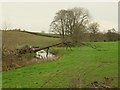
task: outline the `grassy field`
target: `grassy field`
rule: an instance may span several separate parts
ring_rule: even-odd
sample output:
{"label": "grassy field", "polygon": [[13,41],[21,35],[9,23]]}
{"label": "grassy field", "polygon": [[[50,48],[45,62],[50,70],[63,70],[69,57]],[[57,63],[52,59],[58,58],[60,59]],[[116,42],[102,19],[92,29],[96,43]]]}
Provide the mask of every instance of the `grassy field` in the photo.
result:
{"label": "grassy field", "polygon": [[[3,71],[2,70],[2,32],[0,30],[0,71]],[[2,87],[2,73],[0,72],[0,90]]]}
{"label": "grassy field", "polygon": [[25,46],[25,45],[29,45],[43,47],[50,45],[55,44],[59,42],[60,42],[59,39],[60,38],[56,38],[41,36],[35,35],[23,32],[17,31],[4,31],[2,32],[3,42],[3,46],[9,49],[19,48]]}
{"label": "grassy field", "polygon": [[[95,42],[97,43],[92,43],[99,46],[99,48],[98,49],[94,49],[86,46],[72,48],[72,51],[68,50],[67,50],[64,48],[51,48],[54,50],[60,53],[62,56],[58,59],[54,61],[45,61],[40,64],[37,64],[23,67],[18,69],[14,69],[6,72],[3,72],[2,76],[3,84],[3,88],[69,88],[74,87],[78,88],[89,87],[87,86],[91,84],[91,82],[98,81],[103,81],[104,79],[104,77],[108,77],[113,78],[112,85],[116,87],[117,87],[118,83],[118,43],[116,42]],[[39,43],[43,43],[45,42],[41,42]],[[29,37],[28,40],[30,40]]]}

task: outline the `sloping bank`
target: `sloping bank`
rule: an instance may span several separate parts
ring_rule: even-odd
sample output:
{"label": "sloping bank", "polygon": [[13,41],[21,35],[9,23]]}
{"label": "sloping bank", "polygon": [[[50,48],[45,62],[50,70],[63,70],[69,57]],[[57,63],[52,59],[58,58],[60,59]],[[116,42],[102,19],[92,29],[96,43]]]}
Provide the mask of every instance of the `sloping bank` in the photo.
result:
{"label": "sloping bank", "polygon": [[74,87],[78,88],[83,87],[88,87],[90,86],[92,82],[96,81],[101,82],[103,81],[105,77],[111,78],[113,79],[111,88],[112,87],[117,87],[118,83],[118,51],[117,53],[118,47],[117,49],[118,44],[113,42],[107,42],[101,43],[103,42],[99,42],[95,44],[97,44],[101,46],[98,50],[88,47],[84,46],[82,47],[78,47],[72,48],[72,51],[68,51],[64,48],[53,48],[57,51],[63,55],[62,57],[57,60],[44,62],[41,64],[34,65],[28,66],[21,68],[5,72],[3,72],[3,87],[6,88],[6,87],[11,88],[55,88],[69,88]]}

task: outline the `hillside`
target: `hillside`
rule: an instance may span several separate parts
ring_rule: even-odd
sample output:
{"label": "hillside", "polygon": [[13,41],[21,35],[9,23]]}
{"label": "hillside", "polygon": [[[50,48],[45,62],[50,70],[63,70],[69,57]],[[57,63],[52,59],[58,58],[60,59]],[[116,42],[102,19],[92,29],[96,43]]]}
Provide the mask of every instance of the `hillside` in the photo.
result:
{"label": "hillside", "polygon": [[3,46],[9,49],[19,48],[25,45],[29,45],[42,47],[58,43],[59,42],[59,38],[55,38],[43,36],[31,34],[29,33],[18,31],[14,31],[16,30],[12,31],[2,31],[3,42]]}
{"label": "hillside", "polygon": [[[2,87],[5,88],[56,88],[84,88],[93,87],[96,83],[101,87],[118,87],[118,43],[116,42],[91,42],[90,41],[91,45],[94,45],[99,46],[95,49],[87,46],[76,47],[72,47],[72,50],[66,50],[65,47],[52,47],[51,50],[55,52],[59,53],[60,57],[53,60],[46,60],[42,61],[44,62],[31,64],[27,66],[28,61],[29,63],[33,58],[32,53],[23,55],[21,57],[23,58],[14,58],[11,62],[17,63],[19,65],[23,65],[25,66],[17,69],[13,69],[6,71],[5,70],[2,74]],[[57,43],[60,41],[59,38],[55,38],[42,36],[32,34],[24,32],[16,31],[3,31],[3,42],[4,46],[10,49],[17,48],[19,48],[25,45],[39,46],[42,47]],[[3,66],[6,66],[6,61],[8,64],[11,59],[12,55],[6,55],[4,58],[3,62]]]}
{"label": "hillside", "polygon": [[[38,64],[32,65],[17,69],[14,69],[3,73],[2,82],[3,80],[3,88],[83,88],[92,87],[91,84],[95,82],[101,83],[105,83],[104,86],[115,87],[119,86],[118,85],[118,47],[118,43],[114,42],[96,42],[98,43],[93,43],[100,46],[98,49],[94,49],[89,47],[76,47],[72,48],[72,51],[66,50],[62,47],[52,48],[54,49],[60,53],[64,55],[58,59],[54,61],[46,61],[40,64]],[[107,77],[107,81],[106,79]]]}

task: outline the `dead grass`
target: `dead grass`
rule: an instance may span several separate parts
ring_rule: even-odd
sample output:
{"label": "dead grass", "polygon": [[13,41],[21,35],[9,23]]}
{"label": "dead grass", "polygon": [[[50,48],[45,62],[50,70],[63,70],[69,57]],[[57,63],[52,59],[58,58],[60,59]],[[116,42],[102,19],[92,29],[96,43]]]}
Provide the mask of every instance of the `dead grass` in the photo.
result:
{"label": "dead grass", "polygon": [[59,38],[55,38],[42,36],[35,35],[24,32],[18,31],[4,31],[2,32],[3,42],[3,47],[6,47],[8,49],[13,49],[20,48],[26,45],[36,46],[43,47],[50,45],[51,45],[55,44],[59,42]]}

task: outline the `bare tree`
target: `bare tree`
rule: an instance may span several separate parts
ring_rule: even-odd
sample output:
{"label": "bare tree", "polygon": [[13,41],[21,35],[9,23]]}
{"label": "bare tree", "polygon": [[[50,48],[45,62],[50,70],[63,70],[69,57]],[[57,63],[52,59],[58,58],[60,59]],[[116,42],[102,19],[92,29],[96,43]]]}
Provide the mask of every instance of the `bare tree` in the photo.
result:
{"label": "bare tree", "polygon": [[11,24],[7,22],[9,21],[4,21],[3,24],[3,30],[5,30],[9,29],[10,25]]}
{"label": "bare tree", "polygon": [[118,35],[115,29],[113,28],[111,29],[109,29],[107,33],[106,34],[106,35],[108,39],[108,41],[117,41],[118,39]]}
{"label": "bare tree", "polygon": [[8,27],[6,22],[4,22],[3,27],[4,30],[7,30]]}
{"label": "bare tree", "polygon": [[50,26],[51,31],[55,32],[56,33],[60,34],[61,38],[64,42],[65,39],[65,41],[69,39],[71,42],[71,40],[76,41],[80,40],[80,38],[82,31],[84,31],[86,27],[86,25],[89,19],[89,14],[87,9],[81,8],[75,8],[66,10],[63,9],[57,12],[55,17]]}
{"label": "bare tree", "polygon": [[96,22],[92,22],[94,23],[90,23],[88,29],[90,33],[90,41],[97,41],[97,34],[99,30],[99,24]]}

